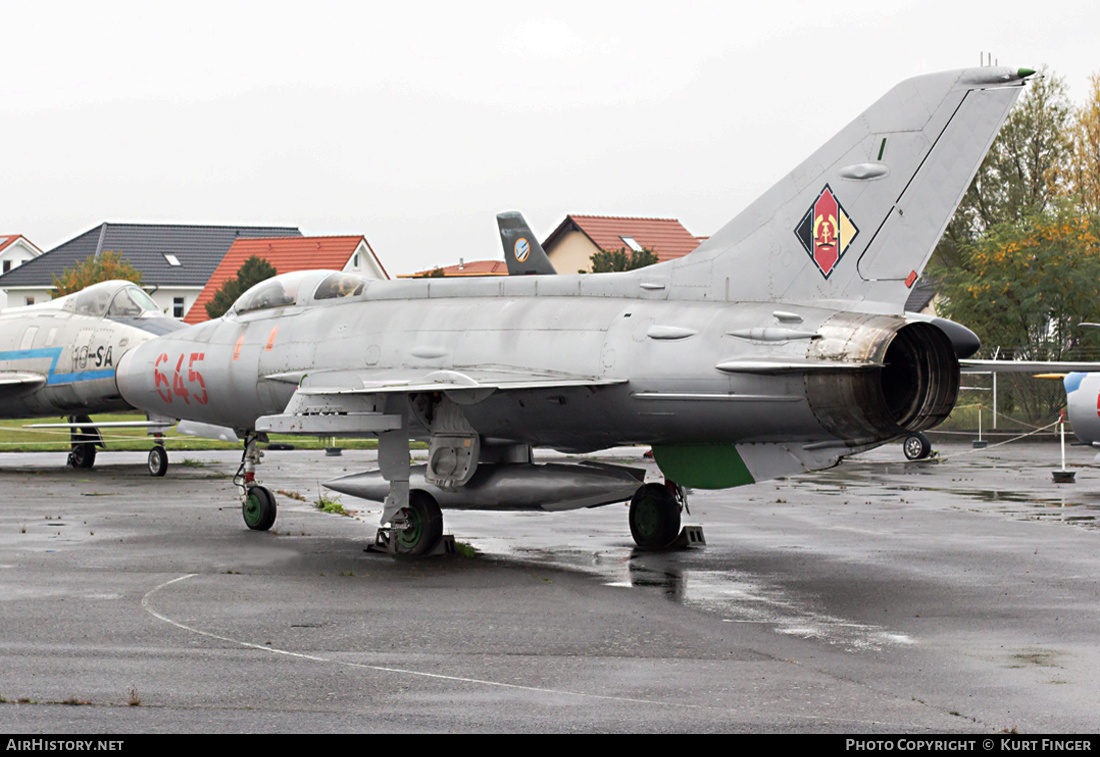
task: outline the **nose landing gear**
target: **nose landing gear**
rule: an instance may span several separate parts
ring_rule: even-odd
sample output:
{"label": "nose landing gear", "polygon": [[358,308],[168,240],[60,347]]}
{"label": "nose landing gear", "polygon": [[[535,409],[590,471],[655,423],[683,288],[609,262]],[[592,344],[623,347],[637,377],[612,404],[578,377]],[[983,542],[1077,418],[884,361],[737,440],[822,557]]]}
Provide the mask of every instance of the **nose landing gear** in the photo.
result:
{"label": "nose landing gear", "polygon": [[261,440],[261,435],[251,430],[245,435],[244,450],[241,464],[233,482],[237,486],[242,505],[242,515],[246,525],[250,530],[267,531],[273,526],[277,516],[276,500],[270,491],[256,482],[255,468],[261,461],[263,452],[256,447],[259,441],[266,441],[266,435]]}

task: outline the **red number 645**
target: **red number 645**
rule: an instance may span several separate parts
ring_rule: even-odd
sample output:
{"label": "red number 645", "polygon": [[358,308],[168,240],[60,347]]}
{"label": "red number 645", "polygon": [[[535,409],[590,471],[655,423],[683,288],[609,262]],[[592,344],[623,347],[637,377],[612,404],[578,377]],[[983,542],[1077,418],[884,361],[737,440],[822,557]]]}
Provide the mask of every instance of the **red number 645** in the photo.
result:
{"label": "red number 645", "polygon": [[[154,364],[154,385],[159,396],[166,404],[171,404],[175,395],[183,398],[188,405],[192,396],[200,404],[207,405],[208,397],[204,380],[200,372],[195,369],[195,363],[201,361],[205,358],[205,353],[191,353],[187,369],[187,377],[185,381],[182,371],[184,355],[180,355],[174,370],[173,380],[169,380],[167,373],[159,369],[160,364],[170,362],[167,354],[161,352]],[[188,389],[187,384],[192,384],[192,389]],[[193,388],[196,383],[199,389]]]}

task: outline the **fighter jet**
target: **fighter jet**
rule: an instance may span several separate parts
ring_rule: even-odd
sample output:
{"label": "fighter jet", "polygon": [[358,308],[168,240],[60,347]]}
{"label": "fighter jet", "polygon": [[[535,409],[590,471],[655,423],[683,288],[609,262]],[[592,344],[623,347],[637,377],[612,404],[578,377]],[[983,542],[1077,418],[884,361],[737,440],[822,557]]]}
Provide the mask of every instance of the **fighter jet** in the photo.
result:
{"label": "fighter jet", "polygon": [[[380,470],[328,482],[331,488],[370,498],[381,481],[385,495],[381,524],[391,550],[416,554],[431,551],[442,536],[441,507],[576,509],[630,500],[630,531],[641,548],[665,549],[678,538],[684,487],[725,488],[833,466],[846,456],[933,426],[947,417],[956,400],[961,372],[951,337],[935,324],[905,318],[903,303],[1032,70],[986,67],[921,76],[897,85],[688,256],[626,273],[368,281],[340,272],[297,272],[253,286],[222,318],[175,332],[127,352],[118,368],[119,389],[126,401],[150,412],[235,428],[245,443],[238,484],[246,524],[252,529],[269,529],[277,516],[274,497],[256,481],[257,444],[268,432],[378,437]],[[608,465],[537,465],[534,448],[587,452],[625,444],[651,445],[665,483],[642,483],[635,469]],[[428,440],[428,463],[412,469],[408,449],[411,439]]]}
{"label": "fighter jet", "polygon": [[557,273],[544,250],[520,213],[514,210],[497,214],[497,222],[509,275],[545,275]]}
{"label": "fighter jet", "polygon": [[[104,446],[101,427],[144,427],[154,431],[170,427],[175,422],[169,419],[93,424],[90,414],[132,410],[120,395],[115,382],[115,369],[124,352],[143,342],[183,327],[179,322],[163,315],[148,294],[129,281],[114,280],[96,284],[76,293],[31,306],[7,309],[0,313],[0,418],[69,416],[69,423],[35,424],[39,428],[70,428],[72,443],[67,463],[77,468],[93,467],[97,448]],[[157,443],[149,454],[149,468],[152,475],[163,475],[169,462],[163,444]]]}
{"label": "fighter jet", "polygon": [[[962,373],[1020,373],[1039,374],[1043,378],[1061,378],[1066,392],[1066,415],[1074,433],[1082,444],[1100,448],[1100,363],[1091,361],[965,360],[961,362]],[[1080,324],[1084,326],[1094,326],[1094,324]]]}
{"label": "fighter jet", "polygon": [[1100,372],[1072,372],[1065,375],[1063,381],[1067,396],[1067,406],[1066,413],[1074,433],[1083,444],[1100,448]]}

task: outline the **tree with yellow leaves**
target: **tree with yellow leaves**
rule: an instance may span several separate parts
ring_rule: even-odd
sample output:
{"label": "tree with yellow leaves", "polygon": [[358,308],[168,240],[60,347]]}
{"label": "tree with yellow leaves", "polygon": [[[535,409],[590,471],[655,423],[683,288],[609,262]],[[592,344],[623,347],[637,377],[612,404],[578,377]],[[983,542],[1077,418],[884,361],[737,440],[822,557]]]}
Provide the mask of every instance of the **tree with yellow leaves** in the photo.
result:
{"label": "tree with yellow leaves", "polygon": [[79,291],[93,284],[105,281],[118,279],[131,281],[139,285],[142,278],[141,272],[135,269],[129,261],[123,258],[120,252],[104,251],[96,255],[90,256],[72,268],[65,268],[60,276],[54,275],[52,295],[54,298]]}
{"label": "tree with yellow leaves", "polygon": [[1093,329],[1080,329],[1079,323],[1100,321],[1100,216],[1082,215],[1072,208],[1062,208],[1058,212],[1032,216],[1020,222],[995,225],[976,241],[961,247],[959,264],[933,271],[942,280],[936,311],[973,329],[989,353],[999,347],[1001,354],[1020,359],[1043,360],[1096,359],[1100,345],[1100,335]]}
{"label": "tree with yellow leaves", "polygon": [[1083,106],[1075,114],[1071,131],[1073,154],[1067,173],[1067,192],[1085,213],[1096,215],[1100,214],[1100,73],[1094,73],[1090,78],[1090,91]]}

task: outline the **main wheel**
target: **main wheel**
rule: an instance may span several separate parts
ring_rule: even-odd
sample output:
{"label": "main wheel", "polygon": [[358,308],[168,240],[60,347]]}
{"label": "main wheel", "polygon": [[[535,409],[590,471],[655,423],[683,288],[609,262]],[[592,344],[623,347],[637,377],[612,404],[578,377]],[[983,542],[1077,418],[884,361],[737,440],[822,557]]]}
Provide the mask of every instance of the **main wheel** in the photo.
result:
{"label": "main wheel", "polygon": [[93,467],[96,456],[96,448],[95,443],[85,442],[73,445],[70,451],[68,459],[68,464],[74,468],[83,469],[89,469]]}
{"label": "main wheel", "polygon": [[931,453],[932,448],[931,443],[927,436],[920,432],[917,432],[906,437],[903,442],[903,451],[907,459],[912,460],[919,460],[926,459]]}
{"label": "main wheel", "polygon": [[249,488],[246,500],[241,507],[244,520],[249,529],[260,531],[268,531],[275,522],[277,512],[276,501],[271,492],[264,487],[259,485]]}
{"label": "main wheel", "polygon": [[168,457],[165,448],[158,444],[151,449],[148,456],[148,467],[150,475],[156,477],[164,476],[168,468]]}
{"label": "main wheel", "polygon": [[409,492],[409,506],[401,511],[407,524],[405,528],[395,533],[393,538],[396,538],[396,553],[410,555],[423,555],[432,551],[442,538],[443,528],[443,516],[437,503],[432,496],[422,490],[414,490]]}
{"label": "main wheel", "polygon": [[640,486],[631,501],[629,515],[631,533],[637,545],[644,549],[664,549],[670,546],[680,533],[680,504],[672,492],[662,484],[651,483]]}

